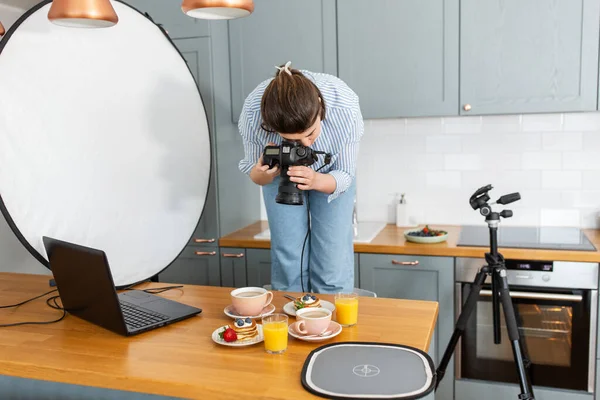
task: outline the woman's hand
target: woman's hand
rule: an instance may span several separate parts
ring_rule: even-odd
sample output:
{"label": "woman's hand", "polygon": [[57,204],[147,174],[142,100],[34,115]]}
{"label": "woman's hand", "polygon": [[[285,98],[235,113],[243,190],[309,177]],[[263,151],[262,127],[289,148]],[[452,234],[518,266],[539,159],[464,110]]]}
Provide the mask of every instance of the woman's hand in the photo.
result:
{"label": "woman's hand", "polygon": [[262,164],[262,156],[253,168],[250,173],[250,179],[257,184],[262,186],[271,183],[274,179],[279,171],[279,166],[274,166],[273,168],[269,168],[269,165]]}
{"label": "woman's hand", "polygon": [[[261,156],[253,168],[250,173],[250,177],[253,182],[257,184],[262,186],[268,184],[272,182],[279,171],[279,167],[275,166],[269,169],[268,165],[263,164]],[[270,142],[266,145],[270,146],[274,146],[276,144]]]}
{"label": "woman's hand", "polygon": [[289,168],[288,173],[291,182],[297,183],[298,189],[305,190],[316,190],[325,193],[331,194],[335,190],[336,184],[335,180],[331,175],[319,173],[308,167],[304,166],[293,166]]}

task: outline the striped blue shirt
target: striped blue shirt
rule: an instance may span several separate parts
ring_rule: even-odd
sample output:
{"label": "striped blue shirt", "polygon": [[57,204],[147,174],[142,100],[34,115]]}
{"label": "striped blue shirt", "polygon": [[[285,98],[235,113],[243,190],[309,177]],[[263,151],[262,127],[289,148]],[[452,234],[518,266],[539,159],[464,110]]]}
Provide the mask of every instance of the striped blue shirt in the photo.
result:
{"label": "striped blue shirt", "polygon": [[[336,189],[328,198],[329,203],[349,188],[355,178],[356,162],[358,154],[359,142],[364,132],[364,124],[359,104],[358,96],[340,79],[334,76],[321,73],[315,73],[303,70],[302,73],[316,84],[325,100],[326,110],[325,120],[321,122],[321,133],[310,147],[314,150],[327,152],[332,154],[331,163],[323,168],[318,172],[327,173],[333,176],[336,182]],[[261,98],[272,78],[258,85],[245,100],[239,121],[238,127],[244,143],[245,157],[239,162],[239,169],[244,173],[249,174],[253,167],[262,155],[265,146],[270,142],[280,145],[283,138],[277,133],[269,133],[261,128]],[[310,167],[316,170],[324,165],[324,155],[319,155],[317,162]]]}

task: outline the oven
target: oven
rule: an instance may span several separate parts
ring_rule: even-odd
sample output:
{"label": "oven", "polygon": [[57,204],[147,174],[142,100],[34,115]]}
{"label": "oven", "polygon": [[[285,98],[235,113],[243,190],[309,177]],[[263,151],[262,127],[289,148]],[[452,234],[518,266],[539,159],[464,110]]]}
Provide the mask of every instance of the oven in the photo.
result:
{"label": "oven", "polygon": [[[596,331],[598,292],[598,264],[590,263],[517,260],[506,260],[508,280],[524,354],[530,361],[529,371],[531,382],[536,387],[576,390],[594,392],[596,348]],[[516,368],[501,306],[501,344],[494,344],[490,277],[488,277],[455,353],[456,377],[481,381],[511,383],[518,384]],[[484,259],[458,258],[456,264],[456,318],[460,315],[476,274],[485,263]]]}

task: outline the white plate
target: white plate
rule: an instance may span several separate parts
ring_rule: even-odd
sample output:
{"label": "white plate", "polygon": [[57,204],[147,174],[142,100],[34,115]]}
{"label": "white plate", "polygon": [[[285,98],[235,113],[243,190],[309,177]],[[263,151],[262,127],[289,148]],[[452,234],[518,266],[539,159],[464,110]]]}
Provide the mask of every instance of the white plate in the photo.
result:
{"label": "white plate", "polygon": [[413,229],[404,231],[404,235],[406,240],[410,242],[419,243],[438,243],[446,241],[448,237],[447,233],[443,235],[439,236],[424,237],[416,236],[412,236],[408,233],[422,230],[424,228],[419,228],[417,229]]}
{"label": "white plate", "polygon": [[[290,301],[290,302],[284,305],[283,310],[285,313],[291,316],[296,316],[296,312],[293,301]],[[330,302],[322,300],[320,300],[320,303],[322,307],[327,309],[331,311],[332,313],[335,312],[335,305]]]}
{"label": "white plate", "polygon": [[321,336],[315,337],[305,336],[299,333],[296,329],[298,322],[291,324],[288,329],[288,333],[293,337],[300,340],[311,342],[316,342],[328,340],[338,335],[342,332],[342,326],[338,323],[334,321],[331,321],[328,330],[332,332],[326,336]]}
{"label": "white plate", "polygon": [[256,344],[263,342],[264,338],[263,330],[261,325],[257,324],[258,334],[257,336],[251,339],[246,341],[242,341],[228,342],[225,341],[219,337],[219,333],[222,329],[229,327],[226,325],[222,326],[216,329],[212,334],[212,339],[215,343],[226,346],[235,347],[244,347]]}
{"label": "white plate", "polygon": [[235,319],[238,318],[246,318],[248,317],[252,319],[256,319],[272,314],[276,309],[276,307],[272,304],[267,305],[262,311],[260,315],[256,316],[244,316],[240,315],[237,313],[232,305],[225,307],[224,312],[226,315],[230,317]]}

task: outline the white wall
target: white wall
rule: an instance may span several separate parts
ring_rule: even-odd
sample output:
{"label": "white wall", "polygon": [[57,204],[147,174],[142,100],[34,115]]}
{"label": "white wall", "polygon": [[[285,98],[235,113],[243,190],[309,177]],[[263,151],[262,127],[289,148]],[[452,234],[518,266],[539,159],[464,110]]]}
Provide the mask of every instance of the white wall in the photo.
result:
{"label": "white wall", "polygon": [[[392,119],[365,121],[365,134],[361,143],[357,173],[357,204],[359,221],[395,221],[394,200],[397,193],[404,192],[422,223],[441,224],[484,224],[483,216],[469,207],[468,199],[476,189],[487,184],[495,185],[491,195],[494,200],[501,195],[516,191],[521,193],[523,199],[509,206],[514,212],[514,217],[504,221],[504,225],[526,225],[600,227],[600,113],[517,115],[472,117]],[[267,219],[263,204],[262,218]]]}
{"label": "white wall", "polygon": [[[0,271],[4,272],[9,271],[15,272],[32,273],[49,274],[49,270],[39,263],[21,244],[11,230],[2,215],[0,213]],[[5,4],[0,4],[0,19],[7,30],[20,16],[24,11],[16,7],[9,6]]]}
{"label": "white wall", "polygon": [[7,31],[11,25],[24,13],[24,10],[15,6],[3,4],[0,0],[0,20]]}

